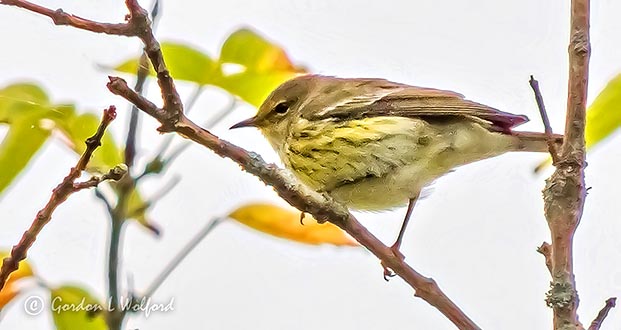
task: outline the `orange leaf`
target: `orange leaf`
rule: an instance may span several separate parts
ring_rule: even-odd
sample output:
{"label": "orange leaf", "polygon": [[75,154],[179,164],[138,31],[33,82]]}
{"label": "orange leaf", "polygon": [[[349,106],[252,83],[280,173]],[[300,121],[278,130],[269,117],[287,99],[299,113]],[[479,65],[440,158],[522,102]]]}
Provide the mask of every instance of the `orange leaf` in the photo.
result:
{"label": "orange leaf", "polygon": [[[13,298],[19,294],[19,290],[16,284],[19,280],[25,278],[33,276],[33,271],[31,266],[25,261],[21,261],[19,264],[19,268],[8,277],[8,279],[3,288],[0,292],[0,309],[1,309],[10,302]],[[6,252],[0,251],[0,260],[2,260],[10,255]]]}
{"label": "orange leaf", "polygon": [[229,217],[239,222],[256,230],[275,236],[303,243],[315,245],[324,244],[331,244],[339,246],[359,246],[357,243],[338,227],[330,223],[320,224],[311,216],[307,214],[303,221],[303,226],[300,222],[301,211],[284,208],[269,204],[254,203],[242,206],[231,213]]}

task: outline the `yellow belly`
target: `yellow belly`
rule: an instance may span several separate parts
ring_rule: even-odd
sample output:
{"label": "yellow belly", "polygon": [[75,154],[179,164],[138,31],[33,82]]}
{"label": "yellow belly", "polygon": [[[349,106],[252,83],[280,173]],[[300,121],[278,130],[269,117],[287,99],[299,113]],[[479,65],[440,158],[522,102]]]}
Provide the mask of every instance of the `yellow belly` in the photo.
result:
{"label": "yellow belly", "polygon": [[307,122],[292,126],[286,144],[275,147],[286,166],[303,182],[315,190],[328,193],[338,201],[354,209],[369,210],[379,210],[402,206],[411,198],[417,196],[422,188],[454,168],[474,161],[495,156],[513,149],[516,139],[507,135],[491,132],[476,122],[464,120],[431,124],[423,120],[398,117],[376,117],[339,123],[323,122],[310,129]]}

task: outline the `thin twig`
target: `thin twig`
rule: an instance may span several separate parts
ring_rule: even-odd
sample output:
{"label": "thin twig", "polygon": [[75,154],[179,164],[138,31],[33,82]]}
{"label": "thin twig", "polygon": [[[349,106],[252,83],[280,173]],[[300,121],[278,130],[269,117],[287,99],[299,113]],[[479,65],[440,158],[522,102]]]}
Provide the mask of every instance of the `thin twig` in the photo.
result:
{"label": "thin twig", "polygon": [[553,136],[553,131],[551,127],[547,112],[544,103],[542,94],[539,86],[539,82],[531,74],[530,78],[529,83],[534,93],[536,101],[544,126],[544,131],[547,137],[547,141],[549,152],[552,158],[553,164],[554,166],[558,161],[558,154],[554,137]]}
{"label": "thin twig", "polygon": [[145,291],[143,295],[145,297],[152,297],[155,292],[164,282],[168,277],[190,253],[207,235],[221,223],[227,219],[224,218],[216,218],[211,221],[202,229],[181,249],[158,275]]}
{"label": "thin twig", "polygon": [[590,50],[589,33],[590,0],[571,0],[571,7],[569,57],[569,75],[566,123],[563,146],[555,172],[546,182],[546,186],[543,192],[544,198],[544,211],[551,234],[551,268],[552,277],[551,288],[547,295],[546,303],[553,309],[553,325],[555,330],[584,329],[578,318],[577,311],[579,301],[573,267],[573,238],[582,215],[586,194],[584,178],[585,158],[585,131],[587,92]]}
{"label": "thin twig", "polygon": [[[134,162],[136,154],[136,140],[138,121],[140,112],[136,106],[132,104],[131,108],[130,119],[128,127],[128,132],[126,138],[124,156],[126,164],[131,167]],[[148,65],[148,59],[145,53],[143,52],[140,57],[138,66],[136,83],[134,89],[138,93],[142,95],[145,82],[149,72]]]}
{"label": "thin twig", "polygon": [[607,316],[610,310],[616,306],[616,297],[612,297],[608,299],[607,299],[605,303],[605,306],[600,310],[598,314],[589,327],[588,330],[599,330],[603,322]]}
{"label": "thin twig", "polygon": [[101,182],[109,180],[115,181],[119,181],[125,175],[126,175],[128,170],[126,164],[120,164],[111,169],[106,173],[104,175],[91,177],[89,180],[83,182],[75,183],[73,185],[74,190],[77,191],[90,188],[97,187]]}
{"label": "thin twig", "polygon": [[50,198],[44,208],[39,211],[30,227],[23,235],[19,243],[12,248],[11,253],[9,257],[4,258],[2,266],[0,270],[0,291],[3,287],[10,274],[18,269],[19,262],[25,259],[28,251],[45,225],[50,221],[54,210],[68,198],[73,193],[78,190],[74,187],[74,183],[80,176],[86,167],[95,149],[101,145],[101,140],[108,126],[116,116],[116,110],[114,106],[110,106],[109,108],[104,110],[100,124],[95,134],[86,140],[86,149],[79,159],[76,165],[56,188],[52,192]]}
{"label": "thin twig", "polygon": [[193,92],[185,103],[185,111],[186,115],[191,111],[198,100],[200,96],[203,92],[204,90],[204,86],[202,85],[197,85]]}
{"label": "thin twig", "polygon": [[109,309],[106,315],[106,322],[110,330],[120,330],[122,325],[126,310],[121,308],[119,295],[120,289],[118,278],[118,272],[120,265],[121,236],[123,231],[125,220],[118,211],[119,209],[117,204],[117,206],[110,215],[111,217],[111,227],[108,244],[108,258],[107,263],[108,267],[107,278],[108,279]]}

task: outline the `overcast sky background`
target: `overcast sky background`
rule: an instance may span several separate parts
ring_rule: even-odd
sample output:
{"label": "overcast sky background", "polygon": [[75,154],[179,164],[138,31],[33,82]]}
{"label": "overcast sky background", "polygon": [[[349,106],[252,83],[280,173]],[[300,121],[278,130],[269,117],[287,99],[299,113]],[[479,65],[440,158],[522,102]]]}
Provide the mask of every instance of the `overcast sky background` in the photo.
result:
{"label": "overcast sky background", "polygon": [[[554,130],[562,132],[566,99],[569,1],[537,1],[447,0],[404,1],[252,0],[202,1],[164,1],[157,33],[160,40],[184,41],[215,56],[227,34],[246,25],[285,47],[294,62],[306,65],[312,72],[347,77],[381,77],[409,84],[455,90],[476,101],[532,118],[521,130],[543,130],[527,79],[531,73],[539,79]],[[307,246],[269,237],[233,223],[225,223],[206,238],[157,292],[153,301],[167,303],[174,297],[175,312],[131,317],[126,329],[204,328],[209,329],[454,329],[453,325],[397,278],[384,283],[379,261],[363,249]],[[402,249],[412,267],[436,280],[442,289],[483,329],[550,329],[552,313],[543,302],[550,278],[542,257],[534,249],[550,237],[542,212],[541,190],[547,175],[532,175],[532,169],[544,155],[523,153],[506,155],[464,167],[435,182],[432,195],[418,204]],[[57,102],[75,102],[80,110],[97,111],[115,103],[120,115],[111,128],[120,142],[126,129],[127,105],[105,89],[108,74],[97,65],[112,65],[139,53],[138,39],[100,35],[52,25],[48,19],[14,8],[0,6],[0,85],[26,80],[40,83]],[[177,251],[212,217],[225,214],[244,203],[266,201],[285,205],[270,188],[228,161],[199,146],[191,146],[162,179],[145,180],[144,195],[151,196],[169,180],[178,175],[182,181],[149,213],[164,232],[159,240],[135,224],[128,225],[124,236],[123,281],[139,292],[145,289]],[[588,155],[587,183],[590,188],[582,222],[575,238],[575,270],[580,298],[580,319],[587,326],[608,297],[621,294],[621,222],[620,184],[621,142],[615,135]],[[28,255],[38,274],[51,286],[76,283],[104,298],[107,222],[104,208],[89,191],[74,195],[58,209]],[[56,141],[48,143],[29,168],[0,200],[0,246],[5,250],[17,242],[53,189],[76,161],[76,156]],[[601,0],[592,3],[592,49],[588,98],[592,100],[611,77],[621,71],[621,1]],[[49,1],[36,2],[99,21],[119,22],[127,12],[121,0]],[[279,161],[269,146],[253,129],[227,131],[230,125],[253,114],[254,109],[243,105],[212,131],[271,160]],[[0,329],[53,329],[49,312],[33,318],[23,311],[23,300],[30,295],[47,295],[43,289],[32,289],[6,309]],[[357,214],[358,218],[385,242],[392,243],[405,210],[391,212]],[[209,89],[201,98],[190,116],[200,122],[227,103],[221,92]],[[142,118],[139,153],[144,162],[163,140],[154,130],[157,125],[151,118]],[[621,323],[621,312],[614,309],[602,329],[613,329]],[[150,99],[159,100],[155,83],[150,85]],[[193,87],[179,83],[185,99]]]}

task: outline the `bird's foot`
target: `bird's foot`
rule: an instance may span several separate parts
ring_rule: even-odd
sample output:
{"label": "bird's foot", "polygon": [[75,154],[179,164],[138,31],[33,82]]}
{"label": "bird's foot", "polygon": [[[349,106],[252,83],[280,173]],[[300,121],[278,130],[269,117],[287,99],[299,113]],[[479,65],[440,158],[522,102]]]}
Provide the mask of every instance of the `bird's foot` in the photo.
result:
{"label": "bird's foot", "polygon": [[[383,276],[383,277],[385,281],[389,281],[392,277],[396,276],[396,272],[395,274],[389,267],[385,265],[384,261],[380,261],[384,271]],[[397,242],[391,246],[390,249],[396,257],[402,261],[406,258],[405,257],[400,251],[400,246],[399,242]]]}

